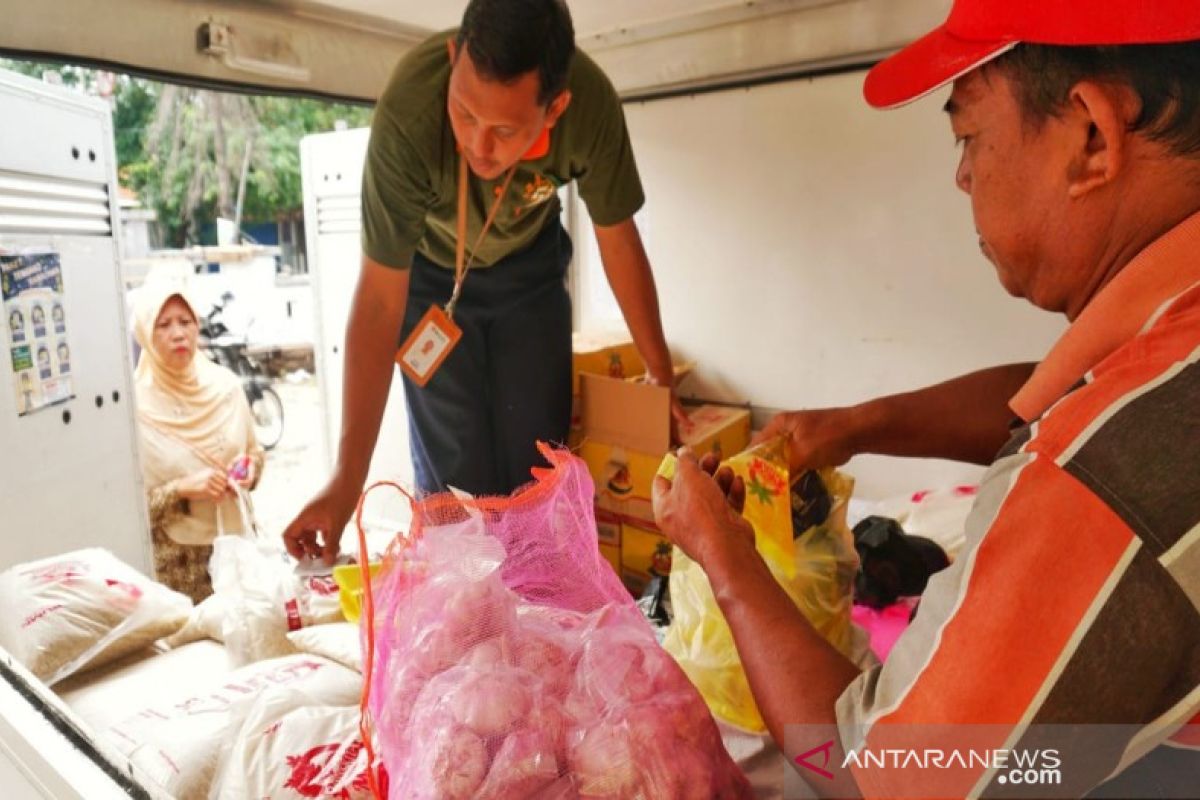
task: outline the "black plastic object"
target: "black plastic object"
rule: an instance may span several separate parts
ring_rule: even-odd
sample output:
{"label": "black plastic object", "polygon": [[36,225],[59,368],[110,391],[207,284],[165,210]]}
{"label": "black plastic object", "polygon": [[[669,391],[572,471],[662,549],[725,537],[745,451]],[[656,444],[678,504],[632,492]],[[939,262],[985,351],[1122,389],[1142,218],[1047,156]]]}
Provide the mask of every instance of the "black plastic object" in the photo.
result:
{"label": "black plastic object", "polygon": [[863,520],[853,528],[855,544],[861,563],[855,582],[855,602],[878,609],[891,605],[901,597],[919,596],[924,590],[930,577],[950,565],[949,559],[940,546],[926,538],[907,534],[894,519],[872,516]]}
{"label": "black plastic object", "polygon": [[641,596],[637,601],[637,605],[647,619],[655,626],[664,627],[670,624],[672,619],[668,577],[655,575],[647,585]]}
{"label": "black plastic object", "polygon": [[832,509],[832,498],[817,472],[811,470],[804,473],[791,487],[791,497],[793,532],[794,538],[798,538],[813,526],[823,524],[827,520]]}

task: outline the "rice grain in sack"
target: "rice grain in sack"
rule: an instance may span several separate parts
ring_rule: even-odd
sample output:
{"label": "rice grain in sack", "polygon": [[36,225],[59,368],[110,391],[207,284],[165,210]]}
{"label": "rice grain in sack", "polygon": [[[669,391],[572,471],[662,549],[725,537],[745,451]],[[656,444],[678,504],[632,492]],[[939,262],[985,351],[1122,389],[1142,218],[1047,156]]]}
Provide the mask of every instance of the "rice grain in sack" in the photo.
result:
{"label": "rice grain in sack", "polygon": [[148,578],[103,549],[91,548],[15,566],[0,575],[0,644],[45,684],[52,685],[72,674],[108,663],[178,631],[186,622],[193,606],[190,599]]}

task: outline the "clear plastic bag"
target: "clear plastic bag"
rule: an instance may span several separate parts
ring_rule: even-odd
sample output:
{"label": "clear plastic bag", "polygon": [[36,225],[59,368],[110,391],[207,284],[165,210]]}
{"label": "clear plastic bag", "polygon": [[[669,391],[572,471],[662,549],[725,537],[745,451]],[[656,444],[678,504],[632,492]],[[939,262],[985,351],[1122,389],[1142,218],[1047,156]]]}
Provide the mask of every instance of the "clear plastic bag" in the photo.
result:
{"label": "clear plastic bag", "polygon": [[[219,639],[225,643],[235,664],[240,665],[296,653],[296,648],[287,638],[288,633],[309,626],[337,621],[342,618],[335,585],[329,574],[296,574],[294,563],[277,542],[247,537],[225,536],[214,539],[210,570],[213,577],[214,595],[197,607],[188,625],[171,643],[177,644],[203,636]],[[214,635],[214,626],[219,626],[220,635]]]}

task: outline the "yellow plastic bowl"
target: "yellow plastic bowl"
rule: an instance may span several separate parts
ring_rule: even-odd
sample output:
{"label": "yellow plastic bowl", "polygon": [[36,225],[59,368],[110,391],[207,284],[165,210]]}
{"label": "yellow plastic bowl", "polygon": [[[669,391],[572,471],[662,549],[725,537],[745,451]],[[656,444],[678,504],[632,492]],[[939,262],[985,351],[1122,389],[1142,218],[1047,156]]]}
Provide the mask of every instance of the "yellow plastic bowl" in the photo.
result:
{"label": "yellow plastic bowl", "polygon": [[[361,614],[361,601],[363,590],[360,564],[349,564],[333,567],[333,578],[339,589],[339,601],[343,615],[347,621],[357,623]],[[371,562],[369,567],[372,578],[376,576],[381,566],[379,562]]]}

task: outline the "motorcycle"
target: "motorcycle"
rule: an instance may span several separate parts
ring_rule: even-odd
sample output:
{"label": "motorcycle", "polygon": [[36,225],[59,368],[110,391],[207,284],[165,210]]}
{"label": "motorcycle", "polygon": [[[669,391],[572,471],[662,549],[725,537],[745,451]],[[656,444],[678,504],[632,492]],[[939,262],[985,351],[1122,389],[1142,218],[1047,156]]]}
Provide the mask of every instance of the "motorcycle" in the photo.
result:
{"label": "motorcycle", "polygon": [[199,326],[200,346],[213,361],[229,369],[241,378],[243,389],[252,413],[257,441],[266,450],[272,450],[282,438],[284,422],[284,408],[281,400],[271,385],[270,377],[260,363],[250,354],[246,335],[235,336],[225,323],[222,316],[227,306],[234,298],[232,292],[225,292],[202,319]]}

